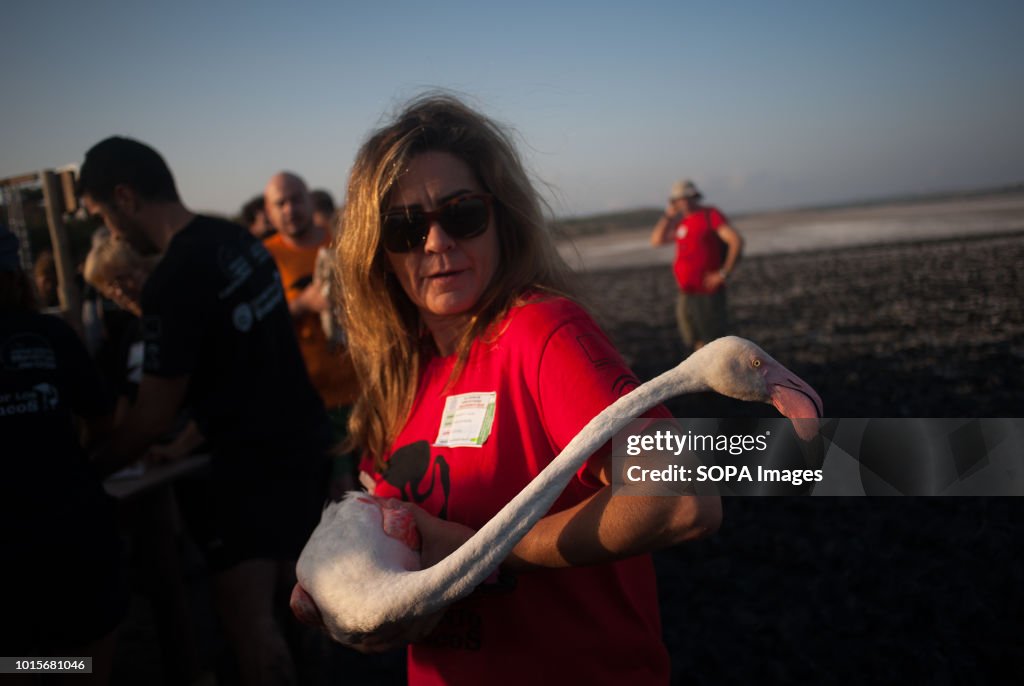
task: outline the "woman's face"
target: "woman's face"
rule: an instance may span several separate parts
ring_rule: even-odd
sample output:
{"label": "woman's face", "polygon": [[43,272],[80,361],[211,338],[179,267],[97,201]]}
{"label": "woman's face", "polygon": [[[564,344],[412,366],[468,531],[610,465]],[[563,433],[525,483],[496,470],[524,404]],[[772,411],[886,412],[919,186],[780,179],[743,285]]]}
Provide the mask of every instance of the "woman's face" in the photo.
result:
{"label": "woman's face", "polygon": [[114,275],[101,290],[104,296],[116,303],[119,307],[141,317],[141,292],[146,277],[139,272],[130,270]]}
{"label": "woman's face", "polygon": [[[455,239],[436,221],[430,222],[425,243],[407,252],[386,252],[389,264],[407,295],[419,310],[427,326],[436,333],[434,325],[471,314],[496,272],[500,250],[492,211],[488,219],[486,231],[472,238]],[[432,211],[453,198],[483,191],[473,172],[460,158],[448,153],[435,151],[423,153],[413,158],[396,185],[386,212],[415,209]]]}

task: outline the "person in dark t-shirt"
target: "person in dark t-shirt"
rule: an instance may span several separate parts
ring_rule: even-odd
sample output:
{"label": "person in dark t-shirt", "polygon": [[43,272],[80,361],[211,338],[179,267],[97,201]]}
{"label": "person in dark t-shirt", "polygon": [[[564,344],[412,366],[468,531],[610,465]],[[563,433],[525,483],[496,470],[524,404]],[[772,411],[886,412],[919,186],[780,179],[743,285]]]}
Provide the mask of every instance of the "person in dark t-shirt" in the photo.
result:
{"label": "person in dark t-shirt", "polygon": [[105,450],[93,456],[101,470],[111,471],[138,457],[166,431],[181,407],[188,404],[214,456],[206,553],[213,570],[218,609],[243,683],[253,683],[273,673],[294,681],[294,665],[275,616],[275,590],[293,579],[295,559],[318,520],[328,480],[330,429],[324,409],[306,374],[275,265],[263,245],[242,226],[192,213],[180,202],[170,170],[155,149],[133,140],[112,136],[90,149],[81,168],[78,190],[86,209],[142,255],[164,253],[142,290],[142,332],[144,344],[144,372],[135,404]]}
{"label": "person in dark t-shirt", "polygon": [[113,504],[88,466],[75,421],[85,428],[85,441],[102,438],[112,424],[113,398],[81,342],[70,327],[59,318],[39,313],[28,276],[17,263],[17,240],[6,227],[0,226],[0,462],[3,472],[0,484],[0,563],[6,581],[0,588],[3,618],[0,622],[0,644],[9,654],[26,658],[60,655],[91,655],[95,683],[107,683],[115,642],[115,629],[127,611],[128,596],[120,564],[121,547],[115,524]]}

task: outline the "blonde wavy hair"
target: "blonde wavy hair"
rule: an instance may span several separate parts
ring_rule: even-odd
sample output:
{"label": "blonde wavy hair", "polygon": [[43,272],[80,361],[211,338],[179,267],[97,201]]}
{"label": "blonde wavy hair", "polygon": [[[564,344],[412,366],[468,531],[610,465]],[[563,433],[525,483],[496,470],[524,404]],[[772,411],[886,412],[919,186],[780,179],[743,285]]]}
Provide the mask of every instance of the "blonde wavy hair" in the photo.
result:
{"label": "blonde wavy hair", "polygon": [[[122,307],[126,305],[118,295],[120,291],[118,280],[126,275],[144,281],[159,261],[159,256],[145,257],[138,254],[126,241],[117,239],[107,228],[103,227],[93,233],[91,247],[83,265],[82,274],[84,280],[108,297],[113,297]],[[136,301],[130,309],[134,311],[139,308]]]}
{"label": "blonde wavy hair", "polygon": [[476,175],[484,190],[494,196],[493,211],[500,252],[497,270],[474,309],[457,345],[457,361],[451,382],[461,373],[472,344],[531,291],[571,297],[570,270],[557,252],[544,224],[544,204],[535,190],[508,133],[502,127],[450,95],[431,93],[413,100],[389,124],[372,133],[358,153],[350,175],[346,202],[335,247],[338,266],[336,274],[343,323],[362,392],[350,415],[348,449],[370,452],[380,470],[384,455],[410,414],[423,357],[433,353],[432,342],[424,335],[418,311],[389,270],[380,238],[381,219],[396,183],[413,158],[425,152],[446,152],[464,161]]}

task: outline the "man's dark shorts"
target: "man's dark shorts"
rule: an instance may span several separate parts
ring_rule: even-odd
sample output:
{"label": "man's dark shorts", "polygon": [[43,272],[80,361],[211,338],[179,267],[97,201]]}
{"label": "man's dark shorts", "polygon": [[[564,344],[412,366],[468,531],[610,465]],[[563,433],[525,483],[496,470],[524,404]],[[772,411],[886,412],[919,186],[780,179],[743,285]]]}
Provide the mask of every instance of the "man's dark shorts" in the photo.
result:
{"label": "man's dark shorts", "polygon": [[249,462],[240,457],[221,458],[215,457],[209,474],[179,484],[178,491],[190,532],[203,552],[210,569],[215,572],[224,571],[248,559],[296,560],[318,521],[326,499],[331,464],[326,443],[315,458],[298,469],[270,469],[255,455]]}
{"label": "man's dark shorts", "polygon": [[713,294],[701,294],[680,292],[676,306],[677,325],[685,345],[692,348],[697,341],[707,343],[728,334],[729,325],[727,311],[726,288],[721,288]]}

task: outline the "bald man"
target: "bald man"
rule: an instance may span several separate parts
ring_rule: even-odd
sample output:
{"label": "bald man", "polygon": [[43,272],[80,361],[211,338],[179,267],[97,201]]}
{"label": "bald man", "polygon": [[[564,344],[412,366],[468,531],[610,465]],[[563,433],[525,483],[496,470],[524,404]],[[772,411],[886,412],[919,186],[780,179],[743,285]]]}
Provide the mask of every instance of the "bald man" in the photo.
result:
{"label": "bald man", "polygon": [[265,212],[270,225],[280,233],[285,244],[298,249],[316,249],[330,240],[329,234],[321,227],[313,223],[313,206],[311,196],[305,183],[301,177],[289,172],[280,172],[271,177],[264,192]]}
{"label": "bald man", "polygon": [[[355,400],[357,392],[354,369],[345,350],[328,342],[319,315],[329,307],[320,284],[313,284],[317,252],[330,244],[331,235],[325,228],[314,224],[310,194],[304,181],[294,173],[280,172],[271,178],[264,192],[267,219],[278,232],[265,240],[264,245],[277,263],[304,360],[314,386],[324,402],[335,429],[335,439],[342,440],[349,407]],[[346,467],[341,467],[332,486],[332,492],[351,486],[338,481],[348,481]]]}

